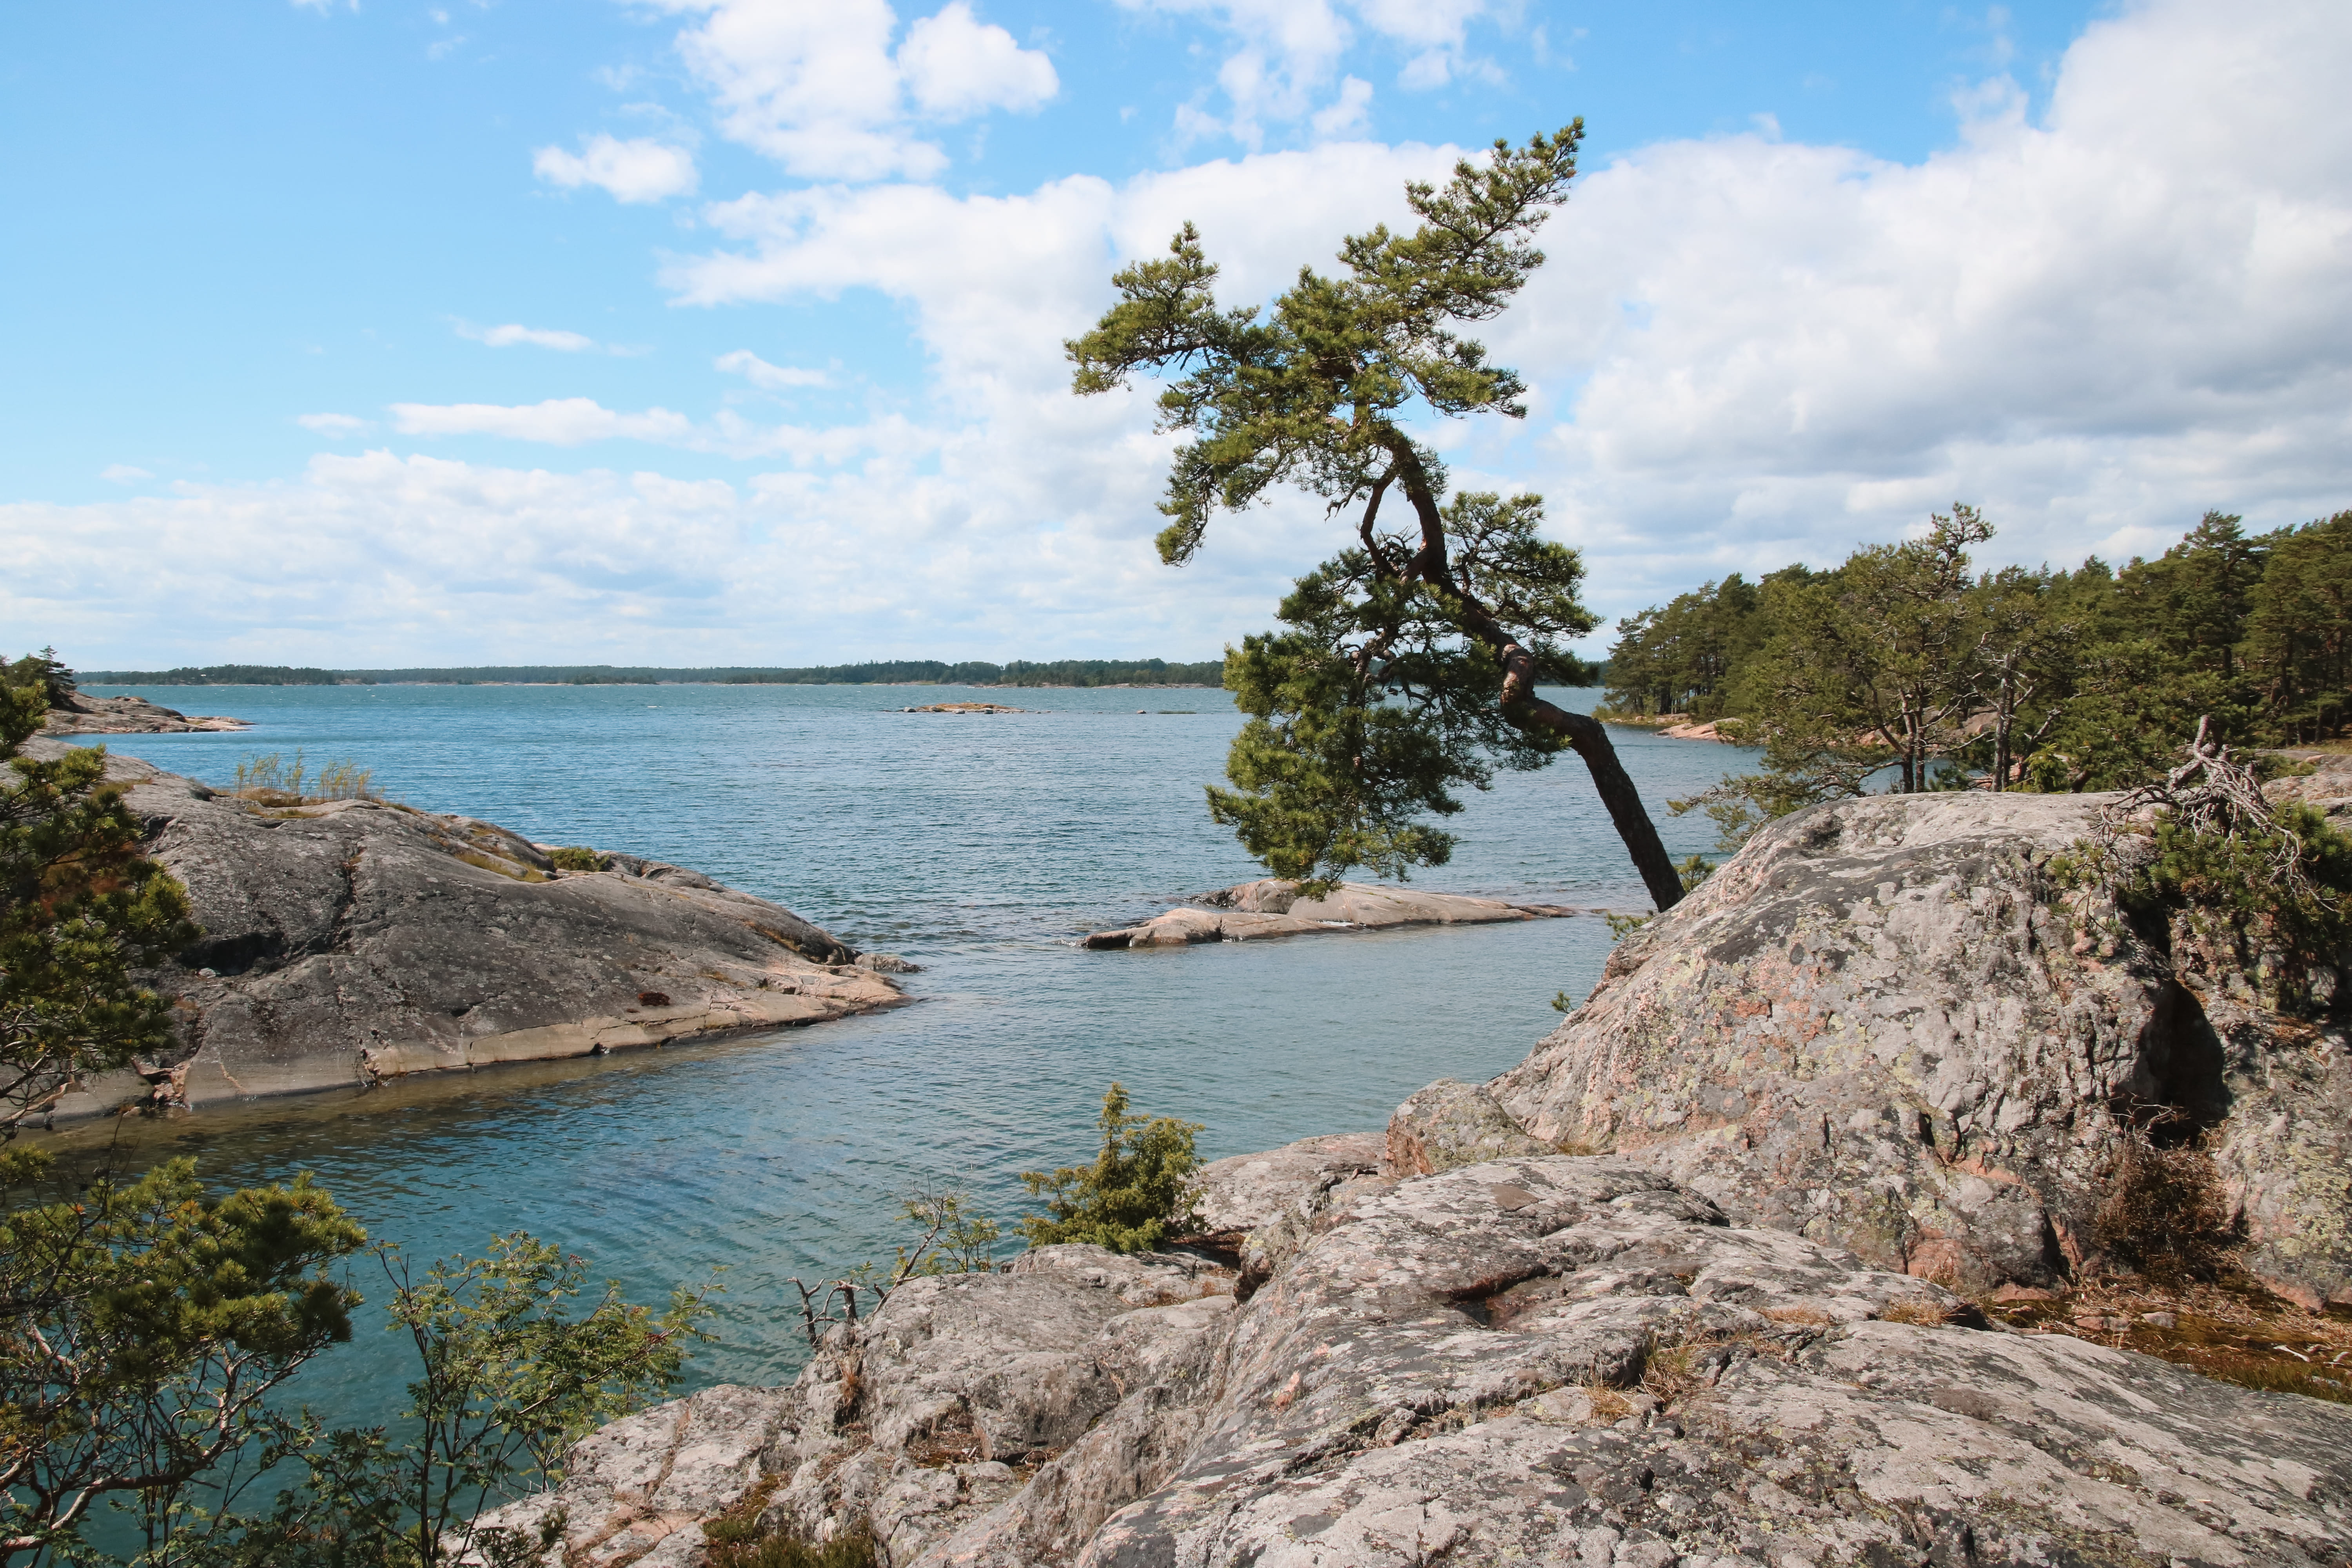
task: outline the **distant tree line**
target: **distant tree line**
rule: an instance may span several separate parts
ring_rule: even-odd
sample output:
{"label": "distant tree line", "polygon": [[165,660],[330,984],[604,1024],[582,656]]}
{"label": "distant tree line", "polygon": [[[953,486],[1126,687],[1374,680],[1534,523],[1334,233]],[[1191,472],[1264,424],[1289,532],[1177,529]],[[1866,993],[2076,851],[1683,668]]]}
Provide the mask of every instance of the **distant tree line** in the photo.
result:
{"label": "distant tree line", "polygon": [[1621,717],[1685,713],[1767,750],[1765,772],[1728,784],[1710,803],[1718,816],[1766,816],[1872,785],[1910,791],[1966,786],[2068,791],[2133,786],[2161,772],[2208,715],[2221,740],[2269,747],[2332,740],[2352,726],[2352,511],[2252,536],[2236,516],[2210,511],[2163,556],[2113,568],[2095,556],[2072,571],[2044,567],[1972,571],[1968,552],[1994,531],[1976,510],[1958,505],[1918,541],[1859,548],[1836,568],[1784,567],[1752,584],[1735,574],[1620,622],[1609,666],[1607,712]]}
{"label": "distant tree line", "polygon": [[460,684],[550,683],[585,685],[646,685],[668,683],[782,684],[894,684],[919,683],[1026,687],[1087,687],[1118,685],[1221,685],[1223,661],[1172,662],[1156,658],[1140,660],[1068,659],[1045,662],[1016,660],[1002,665],[982,661],[901,660],[811,668],[720,667],[686,668],[591,666],[481,667],[342,669],[232,664],[158,671],[112,670],[81,672],[79,681],[95,686],[319,686],[344,684]]}

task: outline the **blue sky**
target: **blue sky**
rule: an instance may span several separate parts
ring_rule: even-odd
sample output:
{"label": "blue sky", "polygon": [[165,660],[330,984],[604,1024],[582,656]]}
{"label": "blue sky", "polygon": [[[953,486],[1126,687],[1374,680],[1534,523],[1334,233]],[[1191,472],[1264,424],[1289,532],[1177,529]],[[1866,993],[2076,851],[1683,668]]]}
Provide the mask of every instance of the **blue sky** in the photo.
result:
{"label": "blue sky", "polygon": [[1556,532],[1587,551],[1596,606],[1613,616],[1711,576],[1893,536],[1954,496],[1992,507],[2006,559],[2158,546],[2210,504],[2282,522],[2340,505],[2352,141],[2333,89],[2352,52],[2337,7],[2284,5],[2232,26],[2189,6],[1666,6],[1158,0],[1092,5],[671,0],[14,7],[0,25],[7,377],[0,379],[1,626],[89,666],[251,658],[330,663],[606,658],[677,663],[888,657],[1203,656],[1265,620],[1284,582],[1328,551],[1328,526],[1299,503],[1239,521],[1187,573],[1158,568],[1148,546],[1165,450],[1140,404],[1077,405],[1064,394],[1056,344],[1106,303],[1109,270],[1193,216],[1242,296],[1263,296],[1464,149],[1585,117],[1588,176],[1546,237],[1554,264],[1488,340],[1539,389],[1527,426],[1441,435],[1465,480],[1546,492]]}

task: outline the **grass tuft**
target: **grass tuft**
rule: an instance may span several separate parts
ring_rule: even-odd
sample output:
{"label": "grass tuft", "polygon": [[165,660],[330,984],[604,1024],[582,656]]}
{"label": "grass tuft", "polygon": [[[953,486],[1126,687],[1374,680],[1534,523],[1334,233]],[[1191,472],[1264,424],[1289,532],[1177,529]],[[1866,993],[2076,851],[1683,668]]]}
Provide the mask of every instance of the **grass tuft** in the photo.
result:
{"label": "grass tuft", "polygon": [[373,772],[347,760],[325,763],[313,773],[308,770],[302,751],[298,749],[289,759],[278,752],[243,759],[236,764],[235,783],[229,792],[234,797],[263,806],[281,808],[353,799],[382,800],[383,796],[373,786]]}
{"label": "grass tuft", "polygon": [[871,1536],[861,1531],[821,1543],[812,1543],[795,1533],[764,1524],[761,1517],[768,1502],[785,1478],[771,1474],[730,1510],[703,1524],[709,1568],[876,1568],[880,1560]]}

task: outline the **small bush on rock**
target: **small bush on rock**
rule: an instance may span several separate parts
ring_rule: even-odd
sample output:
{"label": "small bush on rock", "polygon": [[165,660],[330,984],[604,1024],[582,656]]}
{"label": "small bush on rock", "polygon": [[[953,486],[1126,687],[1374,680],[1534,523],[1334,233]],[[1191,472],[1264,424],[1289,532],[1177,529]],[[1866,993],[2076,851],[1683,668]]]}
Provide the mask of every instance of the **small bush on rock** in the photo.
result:
{"label": "small bush on rock", "polygon": [[608,868],[610,862],[606,857],[593,848],[574,846],[559,847],[550,851],[549,859],[560,870],[581,872],[601,871]]}
{"label": "small bush on rock", "polygon": [[2257,775],[2210,738],[2210,723],[2201,722],[2186,761],[2162,780],[2131,792],[2103,812],[2099,831],[2049,864],[2053,880],[2063,889],[2105,890],[2127,910],[2159,919],[2168,927],[2173,968],[2186,978],[2201,970],[2249,979],[2261,1004],[2287,1013],[2323,1014],[2339,1005],[2339,970],[2352,941],[2352,842],[2317,811],[2297,803],[2276,807],[2263,796]]}
{"label": "small bush on rock", "polygon": [[1193,1142],[1202,1126],[1164,1117],[1150,1119],[1129,1114],[1129,1093],[1115,1081],[1107,1091],[1098,1121],[1103,1135],[1102,1148],[1093,1165],[1020,1173],[1031,1192],[1045,1198],[1050,1217],[1030,1216],[1019,1223],[1032,1247],[1066,1243],[1092,1243],[1120,1253],[1151,1250],[1162,1240],[1182,1198],[1183,1179],[1199,1164]]}
{"label": "small bush on rock", "polygon": [[871,1535],[863,1531],[845,1533],[820,1545],[764,1521],[765,1506],[786,1478],[773,1473],[762,1479],[733,1506],[703,1524],[709,1568],[873,1568],[878,1560]]}

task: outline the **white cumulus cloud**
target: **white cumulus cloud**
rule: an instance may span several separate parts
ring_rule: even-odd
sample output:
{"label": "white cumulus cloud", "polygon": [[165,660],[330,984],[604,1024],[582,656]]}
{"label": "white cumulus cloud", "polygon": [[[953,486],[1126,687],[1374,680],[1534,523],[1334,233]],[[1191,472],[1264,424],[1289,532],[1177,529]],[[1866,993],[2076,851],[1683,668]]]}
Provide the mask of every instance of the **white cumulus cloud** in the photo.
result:
{"label": "white cumulus cloud", "polygon": [[896,57],[909,94],[924,114],[955,121],[996,109],[1024,110],[1037,108],[1055,97],[1060,84],[1051,60],[1041,51],[1022,49],[1003,27],[980,24],[964,0],[954,0],[939,13],[913,23]]}
{"label": "white cumulus cloud", "polygon": [[1414,51],[1397,79],[1408,90],[1438,88],[1466,68],[1499,78],[1492,65],[1466,54],[1468,24],[1497,11],[1515,18],[1517,6],[1483,0],[1358,0],[1345,6],[1325,0],[1119,0],[1128,8],[1206,17],[1219,26],[1234,44],[1216,73],[1227,110],[1222,119],[1198,100],[1178,108],[1177,129],[1187,137],[1223,133],[1250,147],[1258,147],[1270,126],[1307,121],[1319,136],[1335,137],[1354,132],[1367,121],[1370,85],[1351,76],[1334,83],[1339,62],[1364,35]]}
{"label": "white cumulus cloud", "polygon": [[692,153],[681,147],[654,139],[620,140],[604,132],[584,139],[579,154],[551,145],[536,151],[532,168],[539,178],[569,189],[593,184],[623,203],[648,203],[694,192],[699,181]]}
{"label": "white cumulus cloud", "polygon": [[297,424],[315,433],[333,437],[346,437],[373,428],[373,422],[362,418],[340,413],[323,412],[303,414],[294,417]]}
{"label": "white cumulus cloud", "polygon": [[919,118],[956,121],[994,110],[1032,110],[1055,96],[1060,83],[1045,53],[1022,47],[1003,27],[981,23],[964,0],[915,22],[894,54],[898,17],[886,0],[841,0],[820,5],[799,0],[661,0],[667,8],[702,16],[677,39],[680,56],[716,100],[724,134],[778,161],[792,174],[814,178],[868,180],[900,174],[924,178],[946,166],[945,153],[917,132]]}

